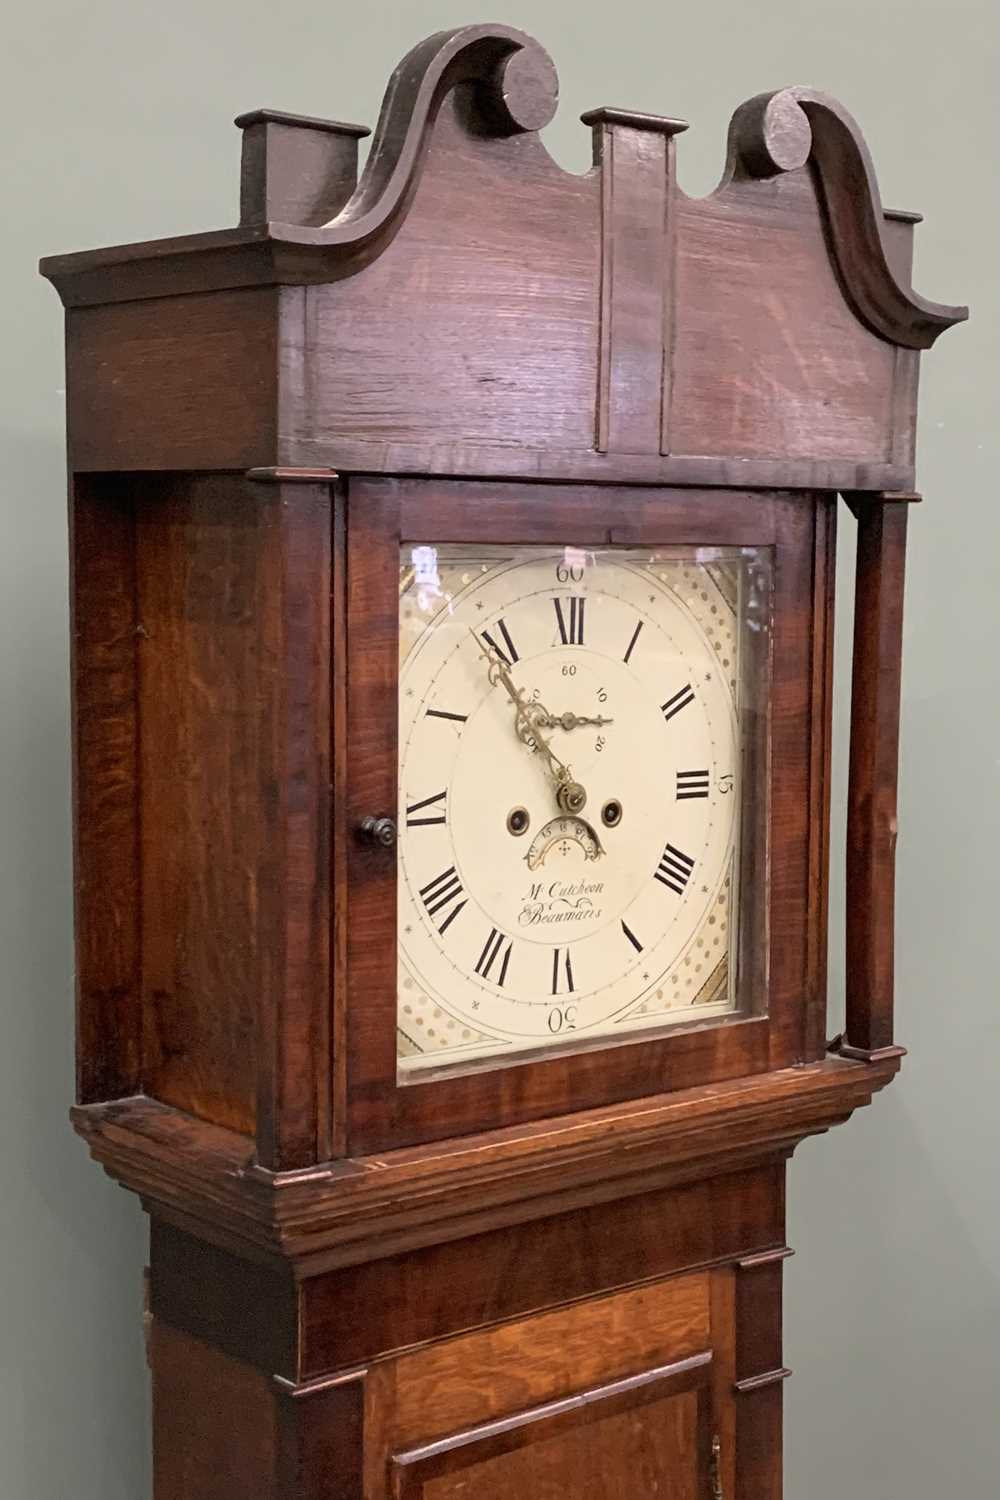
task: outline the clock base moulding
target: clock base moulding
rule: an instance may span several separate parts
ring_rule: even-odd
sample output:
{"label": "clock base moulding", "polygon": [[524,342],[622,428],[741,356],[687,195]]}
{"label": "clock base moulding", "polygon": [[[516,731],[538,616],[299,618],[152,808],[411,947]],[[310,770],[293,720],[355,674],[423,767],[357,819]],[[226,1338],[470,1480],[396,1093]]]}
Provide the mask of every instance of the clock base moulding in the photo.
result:
{"label": "clock base moulding", "polygon": [[723,1173],[772,1157],[785,1159],[802,1139],[840,1124],[890,1082],[899,1068],[902,1048],[869,1063],[834,1059],[708,1088],[698,1088],[478,1136],[275,1173],[255,1165],[252,1141],[142,1096],[74,1109],[72,1119],[93,1155],[111,1176],[141,1195],[150,1208],[239,1253],[293,1258],[302,1274],[374,1255],[383,1255],[561,1211],[589,1201],[606,1201]]}

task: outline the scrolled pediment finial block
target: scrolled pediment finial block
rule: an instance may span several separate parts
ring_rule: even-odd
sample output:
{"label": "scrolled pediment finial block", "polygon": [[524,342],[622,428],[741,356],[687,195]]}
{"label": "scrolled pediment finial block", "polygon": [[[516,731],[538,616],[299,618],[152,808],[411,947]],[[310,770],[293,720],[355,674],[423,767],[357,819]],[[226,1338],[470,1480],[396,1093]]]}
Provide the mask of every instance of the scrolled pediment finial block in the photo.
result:
{"label": "scrolled pediment finial block", "polygon": [[445,96],[460,85],[472,85],[472,96],[487,134],[500,136],[540,130],[553,118],[558,98],[558,77],[549,55],[532,37],[512,27],[487,25],[465,27],[431,36],[410,51],[397,66],[387,86],[368,161],[356,191],[338,214],[323,226],[323,240],[328,245],[350,245],[353,251],[363,251],[404,212],[420,173],[430,135]]}
{"label": "scrolled pediment finial block", "polygon": [[812,147],[812,133],[808,119],[795,97],[794,90],[785,89],[775,93],[758,95],[741,106],[734,115],[731,127],[731,138],[736,146],[741,164],[749,176],[764,178],[803,167],[808,160]]}
{"label": "scrolled pediment finial block", "polygon": [[833,253],[844,294],[861,320],[889,342],[916,349],[930,347],[941,332],[968,317],[967,307],[934,303],[918,295],[894,274],[882,231],[886,220],[872,160],[860,128],[847,110],[831,96],[799,85],[752,98],[737,109],[730,124],[728,163],[723,188],[750,178],[765,179],[812,164],[818,183]]}
{"label": "scrolled pediment finial block", "polygon": [[504,58],[497,68],[497,85],[504,108],[513,126],[523,131],[538,131],[547,126],[555,115],[558,99],[558,78],[554,65],[546,52],[537,44],[523,47]]}

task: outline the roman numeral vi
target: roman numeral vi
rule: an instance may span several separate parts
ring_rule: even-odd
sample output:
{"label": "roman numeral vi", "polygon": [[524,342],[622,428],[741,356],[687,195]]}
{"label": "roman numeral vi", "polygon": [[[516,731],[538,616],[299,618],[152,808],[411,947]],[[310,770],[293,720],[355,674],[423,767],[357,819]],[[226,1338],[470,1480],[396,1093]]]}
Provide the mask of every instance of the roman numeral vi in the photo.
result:
{"label": "roman numeral vi", "polygon": [[564,981],[566,992],[574,993],[574,982],[569,950],[564,951],[556,947],[553,954],[552,987],[552,994],[557,995],[560,991],[560,984]]}

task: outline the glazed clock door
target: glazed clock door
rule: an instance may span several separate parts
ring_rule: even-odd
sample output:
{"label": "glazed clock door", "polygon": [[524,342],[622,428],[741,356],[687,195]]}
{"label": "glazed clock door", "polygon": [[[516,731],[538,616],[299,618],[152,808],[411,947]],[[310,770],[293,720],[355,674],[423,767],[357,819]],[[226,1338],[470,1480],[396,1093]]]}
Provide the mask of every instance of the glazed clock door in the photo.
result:
{"label": "glazed clock door", "polygon": [[398,952],[398,1056],[401,1077],[513,1058],[730,1014],[740,1006],[738,863],[744,784],[740,725],[760,721],[763,655],[742,649],[754,622],[766,633],[770,607],[769,553],[753,548],[598,548],[403,543],[400,561]]}
{"label": "glazed clock door", "polygon": [[[806,1055],[807,952],[779,942],[792,890],[804,924],[811,852],[806,842],[814,739],[825,740],[824,714],[812,722],[815,657],[825,638],[825,597],[815,602],[817,552],[827,544],[814,502],[759,495],[568,490],[354,480],[346,504],[347,675],[342,720],[348,756],[347,1089],[353,1149],[427,1139],[752,1072]],[[383,819],[394,821],[396,846],[363,837]]]}

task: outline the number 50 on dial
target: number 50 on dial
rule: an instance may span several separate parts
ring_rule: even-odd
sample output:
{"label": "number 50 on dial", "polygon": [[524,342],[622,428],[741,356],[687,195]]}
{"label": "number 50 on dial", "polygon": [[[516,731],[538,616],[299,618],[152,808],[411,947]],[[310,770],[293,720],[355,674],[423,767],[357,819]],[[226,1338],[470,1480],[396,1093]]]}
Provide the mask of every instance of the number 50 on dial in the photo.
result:
{"label": "number 50 on dial", "polygon": [[[403,1080],[427,1076],[427,1070],[512,1062],[545,1049],[629,1040],[677,1024],[723,1023],[746,1008],[741,954],[764,937],[750,930],[751,901],[742,880],[748,838],[761,839],[764,819],[748,824],[746,808],[760,806],[766,700],[771,584],[767,548],[608,549],[423,546],[402,549],[400,576],[398,1061]],[[763,850],[755,850],[753,869],[764,870]]]}

